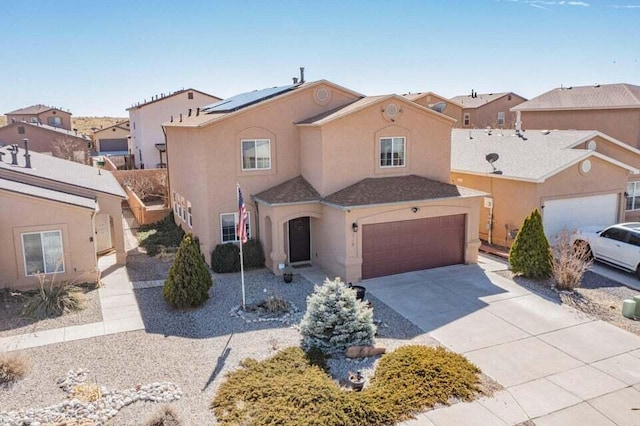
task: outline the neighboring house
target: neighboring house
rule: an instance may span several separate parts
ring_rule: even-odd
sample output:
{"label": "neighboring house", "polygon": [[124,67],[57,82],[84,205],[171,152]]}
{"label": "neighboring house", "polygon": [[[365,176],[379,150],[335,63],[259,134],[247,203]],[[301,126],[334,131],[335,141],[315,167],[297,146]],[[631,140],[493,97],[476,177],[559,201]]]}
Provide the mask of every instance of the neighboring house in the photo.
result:
{"label": "neighboring house", "polygon": [[24,139],[29,139],[29,148],[31,151],[43,153],[79,162],[87,163],[92,143],[89,137],[74,131],[54,127],[43,124],[27,122],[14,122],[0,128],[0,144],[7,145],[17,144],[22,147]]}
{"label": "neighboring house", "polygon": [[124,121],[102,129],[96,130],[91,136],[93,141],[94,151],[98,153],[98,155],[125,155],[129,153],[128,140],[130,133],[130,126],[129,121]]}
{"label": "neighboring house", "polygon": [[481,94],[472,91],[470,95],[463,95],[452,97],[450,100],[463,106],[462,115],[460,128],[515,128],[516,114],[509,111],[511,108],[527,100],[523,97],[512,92]]}
{"label": "neighboring house", "polygon": [[44,274],[46,278],[59,282],[63,280],[76,280],[80,282],[92,282],[99,278],[97,259],[98,253],[115,251],[116,259],[119,264],[125,264],[125,257],[121,203],[127,196],[110,172],[34,152],[27,154],[23,148],[0,147],[0,240],[3,244],[0,260],[0,288],[30,289],[38,285],[37,274]]}
{"label": "neighboring house", "polygon": [[167,94],[163,94],[153,97],[150,101],[137,104],[127,109],[129,113],[130,131],[131,138],[129,148],[134,156],[136,168],[160,168],[166,166],[165,147],[165,138],[162,127],[163,123],[173,119],[178,120],[181,116],[186,117],[191,114],[196,114],[198,109],[215,102],[220,101],[220,98],[208,94],[194,89],[186,89]]}
{"label": "neighboring house", "polygon": [[24,122],[37,123],[72,131],[71,113],[60,109],[40,104],[16,110],[5,114],[7,118],[7,124],[11,124],[13,122]]}
{"label": "neighboring house", "polygon": [[563,87],[554,89],[519,105],[512,108],[513,112],[520,113],[523,128],[550,129],[571,129],[584,130],[595,129],[634,147],[640,148],[640,86],[628,84],[606,84],[601,85],[574,87]]}
{"label": "neighboring house", "polygon": [[208,259],[213,248],[220,243],[237,242],[235,227],[238,211],[236,183],[241,185],[248,212],[247,227],[250,236],[262,242],[268,268],[278,275],[283,264],[314,264],[348,281],[453,264],[475,262],[480,242],[478,238],[478,217],[482,193],[448,184],[450,169],[450,138],[453,119],[397,95],[367,97],[325,80],[245,93],[214,104],[183,120],[165,123],[170,187],[176,221],[197,236]]}
{"label": "neighboring house", "polygon": [[[451,182],[491,194],[492,200],[487,200],[480,214],[480,237],[495,244],[510,246],[525,217],[535,208],[541,211],[546,234],[552,243],[555,236],[565,228],[570,231],[579,227],[593,225],[610,225],[625,219],[625,194],[630,176],[637,180],[640,164],[640,151],[628,148],[616,140],[596,131],[548,131],[530,130],[518,133],[514,130],[469,130],[457,129],[452,131]],[[497,159],[491,164],[489,154],[497,154]]]}
{"label": "neighboring house", "polygon": [[[453,127],[461,127],[464,107],[456,102],[432,92],[426,92],[420,93],[405,94],[404,97],[423,106],[434,109],[456,120],[457,120]],[[444,106],[444,110],[442,110],[442,106]]]}

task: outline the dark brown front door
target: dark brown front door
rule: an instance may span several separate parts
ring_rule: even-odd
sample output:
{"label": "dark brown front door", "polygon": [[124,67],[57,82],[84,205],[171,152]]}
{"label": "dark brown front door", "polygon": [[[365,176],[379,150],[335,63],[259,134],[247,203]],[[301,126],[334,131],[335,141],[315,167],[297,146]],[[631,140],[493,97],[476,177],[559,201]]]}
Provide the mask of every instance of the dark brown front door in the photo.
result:
{"label": "dark brown front door", "polygon": [[309,261],[311,260],[310,238],[310,217],[301,217],[289,221],[289,262],[291,263]]}
{"label": "dark brown front door", "polygon": [[462,263],[464,262],[465,232],[465,215],[453,215],[440,217],[364,225],[362,239],[362,275],[363,279]]}

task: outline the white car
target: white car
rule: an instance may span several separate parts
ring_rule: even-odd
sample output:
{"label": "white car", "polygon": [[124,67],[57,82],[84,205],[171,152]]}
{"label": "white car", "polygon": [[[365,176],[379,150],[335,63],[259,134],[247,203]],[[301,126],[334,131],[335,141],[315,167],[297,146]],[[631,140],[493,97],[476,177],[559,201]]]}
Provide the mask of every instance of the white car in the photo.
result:
{"label": "white car", "polygon": [[579,229],[572,237],[573,245],[585,244],[589,253],[597,260],[634,273],[640,278],[640,223],[636,222],[618,224],[607,227],[587,227]]}

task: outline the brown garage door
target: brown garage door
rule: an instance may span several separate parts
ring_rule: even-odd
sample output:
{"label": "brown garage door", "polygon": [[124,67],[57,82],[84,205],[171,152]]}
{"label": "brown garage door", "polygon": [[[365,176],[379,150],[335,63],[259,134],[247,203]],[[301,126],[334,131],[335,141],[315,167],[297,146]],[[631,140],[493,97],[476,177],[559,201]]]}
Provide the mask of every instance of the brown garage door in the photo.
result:
{"label": "brown garage door", "polygon": [[362,275],[363,279],[443,266],[464,263],[465,229],[465,214],[431,218],[364,225],[362,239]]}

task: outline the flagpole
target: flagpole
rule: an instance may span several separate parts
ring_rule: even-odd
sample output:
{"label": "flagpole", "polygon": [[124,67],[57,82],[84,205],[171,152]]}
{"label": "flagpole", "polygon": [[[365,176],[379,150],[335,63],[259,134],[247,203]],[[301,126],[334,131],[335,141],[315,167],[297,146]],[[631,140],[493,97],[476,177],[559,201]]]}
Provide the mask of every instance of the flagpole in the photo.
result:
{"label": "flagpole", "polygon": [[[240,257],[241,275],[242,297],[242,308],[244,312],[245,308],[246,303],[245,300],[245,287],[244,278],[243,255],[243,239],[241,233],[239,237],[240,249]],[[238,182],[237,184],[236,193],[238,206],[240,205],[239,192],[240,187]],[[239,210],[238,215],[238,224],[236,224],[236,233],[237,235],[239,230],[238,225],[242,220],[240,217],[241,212]]]}

